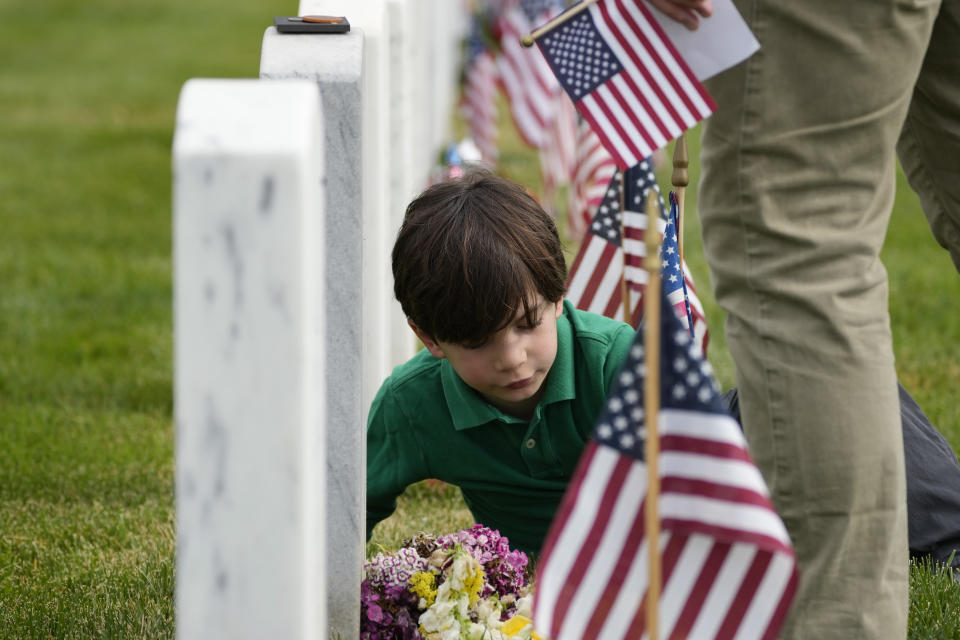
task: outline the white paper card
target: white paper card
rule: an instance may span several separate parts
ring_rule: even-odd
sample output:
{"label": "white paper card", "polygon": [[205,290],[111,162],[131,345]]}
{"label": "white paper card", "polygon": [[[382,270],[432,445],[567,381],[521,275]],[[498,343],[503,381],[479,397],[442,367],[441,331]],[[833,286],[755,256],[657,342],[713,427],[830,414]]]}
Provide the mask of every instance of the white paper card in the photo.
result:
{"label": "white paper card", "polygon": [[697,79],[702,81],[744,60],[758,50],[760,45],[733,4],[731,0],[713,0],[713,14],[708,18],[701,18],[698,29],[691,31],[681,24],[668,17],[648,2],[648,7]]}

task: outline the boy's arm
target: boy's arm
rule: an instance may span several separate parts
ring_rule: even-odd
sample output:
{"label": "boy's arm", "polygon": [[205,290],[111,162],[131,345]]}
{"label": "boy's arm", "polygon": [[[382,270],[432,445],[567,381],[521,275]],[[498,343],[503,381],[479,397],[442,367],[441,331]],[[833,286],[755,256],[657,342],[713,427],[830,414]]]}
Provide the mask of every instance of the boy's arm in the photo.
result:
{"label": "boy's arm", "polygon": [[390,389],[388,380],[380,389],[371,406],[367,427],[366,535],[368,541],[376,524],[390,516],[397,507],[396,498],[411,484],[426,478],[426,464],[418,445],[413,426],[405,415]]}
{"label": "boy's arm", "polygon": [[614,382],[627,358],[630,349],[636,336],[636,332],[630,325],[624,324],[614,335],[611,340],[604,366],[604,378],[605,384],[604,393],[609,394],[614,385]]}

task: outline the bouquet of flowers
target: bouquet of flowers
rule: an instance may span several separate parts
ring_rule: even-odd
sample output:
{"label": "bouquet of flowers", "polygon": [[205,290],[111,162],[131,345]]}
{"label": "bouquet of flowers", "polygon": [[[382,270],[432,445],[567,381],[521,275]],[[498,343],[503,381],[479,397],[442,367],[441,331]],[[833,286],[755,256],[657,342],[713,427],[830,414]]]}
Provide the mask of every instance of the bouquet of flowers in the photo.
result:
{"label": "bouquet of flowers", "polygon": [[399,550],[389,554],[381,553],[365,562],[365,578],[361,585],[361,640],[386,640],[391,637],[406,640],[490,640],[535,638],[530,620],[531,589],[529,560],[525,553],[510,549],[508,539],[495,531],[477,523],[472,528],[441,536],[422,533],[404,542]]}

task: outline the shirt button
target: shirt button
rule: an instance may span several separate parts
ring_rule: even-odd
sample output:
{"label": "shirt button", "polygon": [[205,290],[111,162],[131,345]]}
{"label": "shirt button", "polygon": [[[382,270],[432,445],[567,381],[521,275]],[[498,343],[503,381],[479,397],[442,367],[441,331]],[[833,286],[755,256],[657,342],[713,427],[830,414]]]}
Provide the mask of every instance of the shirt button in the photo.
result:
{"label": "shirt button", "polygon": [[527,440],[526,439],[525,446],[529,449],[533,449],[536,445],[536,443],[535,439],[531,438]]}

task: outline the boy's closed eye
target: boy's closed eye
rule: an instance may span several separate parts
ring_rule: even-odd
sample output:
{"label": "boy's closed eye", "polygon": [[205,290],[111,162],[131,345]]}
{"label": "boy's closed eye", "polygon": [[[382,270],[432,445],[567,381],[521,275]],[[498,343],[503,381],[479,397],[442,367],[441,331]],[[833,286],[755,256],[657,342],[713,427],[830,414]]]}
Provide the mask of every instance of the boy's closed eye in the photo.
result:
{"label": "boy's closed eye", "polygon": [[[532,332],[542,325],[542,319],[539,315],[534,322],[529,322],[522,317],[516,321],[514,325],[516,330],[522,332]],[[468,341],[461,343],[461,346],[469,350],[476,350],[487,346],[491,341],[490,336],[481,340],[475,341]]]}

